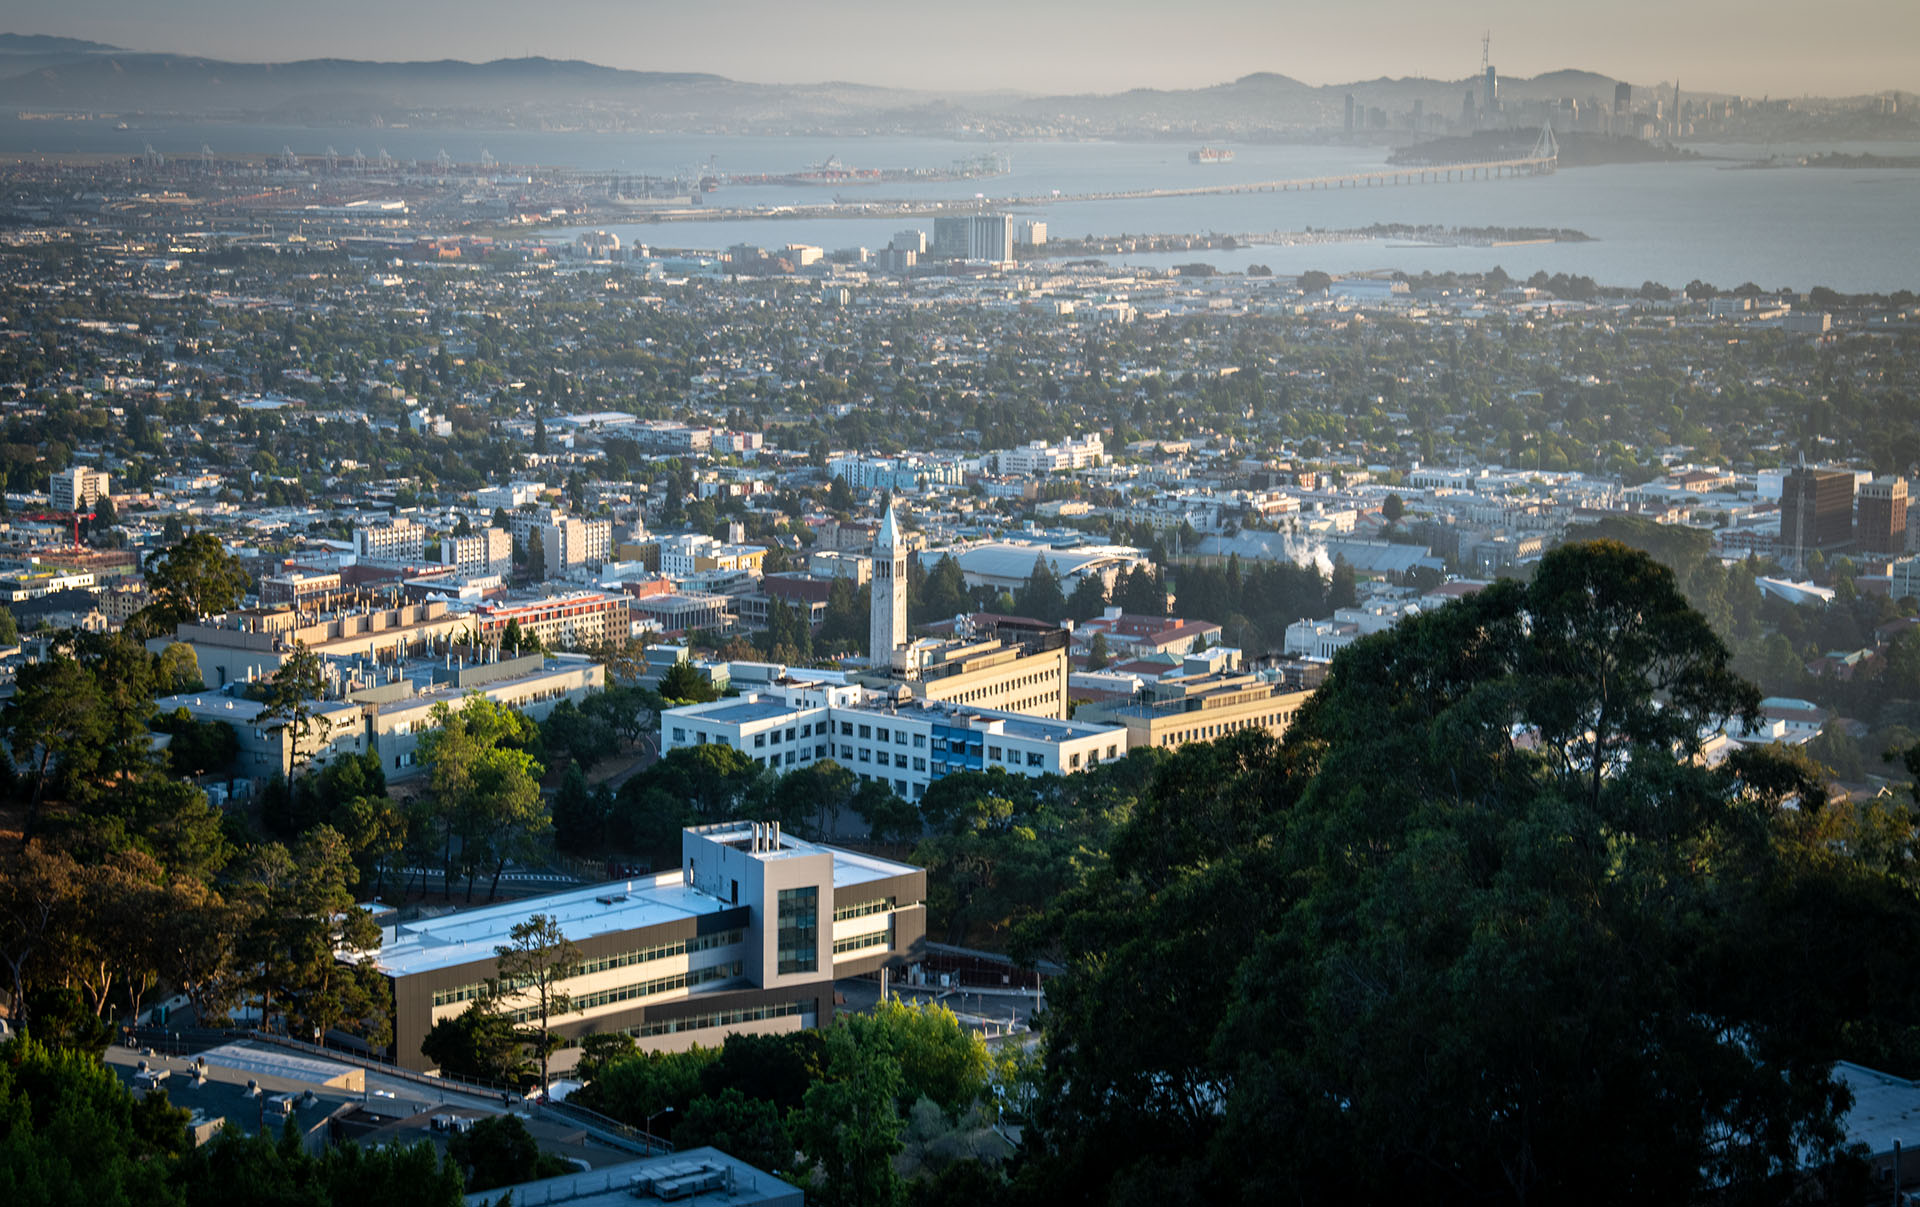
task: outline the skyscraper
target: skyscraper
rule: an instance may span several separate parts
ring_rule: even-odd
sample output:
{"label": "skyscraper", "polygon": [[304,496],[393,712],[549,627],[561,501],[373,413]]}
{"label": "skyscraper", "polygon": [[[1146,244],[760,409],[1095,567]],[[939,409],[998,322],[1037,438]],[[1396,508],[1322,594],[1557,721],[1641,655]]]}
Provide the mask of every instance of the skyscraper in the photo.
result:
{"label": "skyscraper", "polygon": [[1002,262],[1012,260],[1012,216],[1005,214],[973,214],[936,217],[932,249],[935,255],[945,258]]}
{"label": "skyscraper", "polygon": [[901,536],[894,503],[890,502],[877,534],[873,549],[873,572],[871,586],[870,640],[870,664],[876,667],[891,666],[893,651],[907,642],[907,586],[906,551]]}
{"label": "skyscraper", "polygon": [[1355,131],[1356,109],[1356,100],[1352,92],[1345,95],[1345,117],[1344,128],[1346,133],[1350,135]]}
{"label": "skyscraper", "polygon": [[1789,470],[1782,482],[1780,554],[1798,566],[1815,550],[1829,551],[1847,546],[1852,536],[1854,475],[1848,471],[1817,469],[1802,466]]}
{"label": "skyscraper", "polygon": [[1903,476],[1880,477],[1861,486],[1859,490],[1855,528],[1855,544],[1860,551],[1874,553],[1904,553],[1907,545],[1907,514],[1909,499],[1908,483]]}
{"label": "skyscraper", "polygon": [[1623,117],[1631,113],[1631,100],[1632,88],[1630,83],[1622,81],[1615,84],[1613,111],[1616,117]]}

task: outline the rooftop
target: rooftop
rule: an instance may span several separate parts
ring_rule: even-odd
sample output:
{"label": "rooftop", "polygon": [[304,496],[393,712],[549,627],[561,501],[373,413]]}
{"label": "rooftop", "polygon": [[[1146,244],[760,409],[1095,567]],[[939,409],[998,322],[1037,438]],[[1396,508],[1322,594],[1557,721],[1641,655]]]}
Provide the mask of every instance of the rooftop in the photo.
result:
{"label": "rooftop", "polygon": [[[713,1147],[697,1147],[672,1154],[466,1195],[468,1207],[495,1207],[510,1200],[516,1203],[566,1203],[578,1207],[611,1207],[632,1202],[644,1193],[632,1187],[678,1185],[681,1189],[663,1194],[657,1189],[650,1192],[663,1198],[684,1196],[690,1202],[723,1202],[741,1207],[799,1207],[805,1198],[799,1189]],[[710,1192],[700,1190],[708,1178],[714,1179]]]}
{"label": "rooftop", "polygon": [[595,885],[400,924],[376,956],[379,968],[390,976],[404,976],[495,958],[495,949],[509,941],[511,929],[536,912],[555,919],[568,941],[575,941],[721,912],[735,907],[686,884],[682,871]]}

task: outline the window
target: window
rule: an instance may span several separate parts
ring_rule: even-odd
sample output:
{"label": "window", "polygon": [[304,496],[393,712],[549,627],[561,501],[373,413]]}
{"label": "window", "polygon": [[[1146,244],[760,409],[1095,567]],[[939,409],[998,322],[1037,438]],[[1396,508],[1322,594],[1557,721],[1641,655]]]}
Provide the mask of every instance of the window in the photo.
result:
{"label": "window", "polygon": [[840,748],[840,759],[843,761],[851,761],[855,755],[852,746],[842,745]]}
{"label": "window", "polygon": [[792,727],[788,727],[785,732],[786,740],[790,742],[794,741],[796,737],[796,730]]}
{"label": "window", "polygon": [[764,748],[766,744],[766,733],[754,734],[753,741],[754,748]]}
{"label": "window", "polygon": [[996,746],[987,746],[987,757],[997,761],[1001,759],[1002,751],[1000,747]]}
{"label": "window", "polygon": [[638,1037],[646,1037],[692,1031],[706,1030],[751,1021],[803,1014],[803,1002],[794,1001],[721,1012],[652,1021],[627,1030],[628,1034]]}
{"label": "window", "polygon": [[857,950],[889,945],[890,935],[888,931],[879,931],[838,940],[834,944],[835,955]]}
{"label": "window", "polygon": [[875,734],[875,739],[882,743],[890,742],[889,730],[885,727],[877,727]]}
{"label": "window", "polygon": [[818,889],[815,885],[779,890],[777,901],[776,953],[777,973],[781,975],[818,971]]}
{"label": "window", "polygon": [[834,922],[844,921],[886,912],[894,908],[897,898],[887,897],[858,902],[844,907],[837,907],[834,912]]}
{"label": "window", "polygon": [[848,722],[840,722],[840,732],[842,736],[852,736],[854,732],[852,723]]}
{"label": "window", "polygon": [[926,735],[922,734],[914,734],[912,744],[917,749],[922,749],[926,747]]}
{"label": "window", "polygon": [[923,757],[914,757],[912,770],[924,773],[927,769],[927,760]]}
{"label": "window", "polygon": [[779,745],[781,741],[781,732],[777,729],[770,732],[769,739],[772,745]]}
{"label": "window", "polygon": [[1077,752],[1070,755],[1070,767],[1077,770],[1081,765],[1081,755]]}
{"label": "window", "polygon": [[812,736],[812,723],[802,724],[800,731],[800,737],[808,737]]}
{"label": "window", "polygon": [[679,743],[685,741],[685,730],[681,727],[675,727],[672,732],[673,741]]}
{"label": "window", "polygon": [[1037,752],[1027,752],[1026,757],[1026,765],[1032,767],[1038,767],[1043,766],[1044,761],[1041,753]]}
{"label": "window", "polygon": [[896,729],[894,741],[896,745],[904,746],[907,742],[907,732]]}
{"label": "window", "polygon": [[903,797],[907,794],[908,786],[906,780],[895,780],[894,783],[896,792]]}
{"label": "window", "polygon": [[785,753],[784,759],[785,765],[789,766],[793,765],[796,759],[796,753],[790,750]]}
{"label": "window", "polygon": [[871,726],[864,724],[858,725],[858,736],[863,739],[869,739],[871,736]]}
{"label": "window", "polygon": [[814,748],[814,758],[819,759],[827,758],[829,747],[824,744],[817,744]]}

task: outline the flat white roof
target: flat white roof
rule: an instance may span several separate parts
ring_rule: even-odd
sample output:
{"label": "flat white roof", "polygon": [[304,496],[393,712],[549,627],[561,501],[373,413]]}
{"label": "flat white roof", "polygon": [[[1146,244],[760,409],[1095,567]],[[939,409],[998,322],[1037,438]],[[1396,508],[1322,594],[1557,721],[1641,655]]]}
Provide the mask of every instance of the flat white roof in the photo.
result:
{"label": "flat white roof", "polygon": [[717,913],[736,907],[684,883],[684,874],[677,870],[653,876],[598,884],[401,924],[375,957],[378,967],[392,977],[403,976],[495,958],[496,948],[509,942],[511,928],[537,913],[556,919],[566,939],[574,941]]}
{"label": "flat white roof", "polygon": [[[496,958],[496,948],[509,942],[511,928],[537,913],[556,919],[565,937],[573,942],[739,908],[688,884],[681,869],[651,876],[597,884],[400,924],[375,957],[377,966],[390,976],[400,977]],[[833,857],[833,884],[836,889],[912,874],[920,868],[784,835],[781,851],[764,853],[761,858],[826,853]],[[730,828],[704,837],[727,840]],[[741,822],[738,827],[743,836],[751,823]]]}

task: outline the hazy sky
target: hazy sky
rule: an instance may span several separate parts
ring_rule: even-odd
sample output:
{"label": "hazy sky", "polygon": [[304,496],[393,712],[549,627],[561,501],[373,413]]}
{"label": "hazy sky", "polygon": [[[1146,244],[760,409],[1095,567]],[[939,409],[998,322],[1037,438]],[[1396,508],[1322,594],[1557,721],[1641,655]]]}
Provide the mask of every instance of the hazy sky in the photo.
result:
{"label": "hazy sky", "polygon": [[743,80],[789,82],[837,80],[931,88],[1091,91],[1206,85],[1264,69],[1320,84],[1403,74],[1459,79],[1478,68],[1481,32],[1492,30],[1492,61],[1504,74],[1525,76],[1575,66],[1644,84],[1678,78],[1688,90],[1828,95],[1920,87],[1920,0],[1028,0],[538,0],[8,0],[0,29],[86,38],[134,49],[168,50],[231,59],[279,61],[308,57],[485,59],[534,54],[640,69],[712,71]]}

